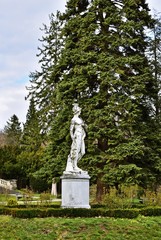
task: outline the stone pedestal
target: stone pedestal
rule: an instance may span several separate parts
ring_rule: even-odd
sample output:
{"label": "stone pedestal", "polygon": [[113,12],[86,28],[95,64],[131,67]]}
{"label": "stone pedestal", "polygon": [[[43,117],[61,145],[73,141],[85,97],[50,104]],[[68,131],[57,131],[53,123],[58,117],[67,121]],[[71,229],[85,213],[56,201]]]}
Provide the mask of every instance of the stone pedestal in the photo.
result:
{"label": "stone pedestal", "polygon": [[62,208],[90,208],[89,201],[89,180],[90,178],[87,172],[83,172],[73,173],[64,172],[63,176],[61,177],[62,183]]}

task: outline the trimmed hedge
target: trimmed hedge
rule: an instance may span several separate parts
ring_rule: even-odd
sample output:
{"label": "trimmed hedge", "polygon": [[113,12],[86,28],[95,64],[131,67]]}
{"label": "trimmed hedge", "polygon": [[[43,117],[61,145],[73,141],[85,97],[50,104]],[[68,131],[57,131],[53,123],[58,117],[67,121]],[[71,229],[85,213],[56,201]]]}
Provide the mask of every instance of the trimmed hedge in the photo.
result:
{"label": "trimmed hedge", "polygon": [[0,208],[0,214],[3,215],[10,215],[14,217],[23,218],[29,218],[42,217],[40,218],[49,217],[64,217],[68,218],[83,217],[104,217],[125,218],[135,218],[139,215],[150,216],[161,216],[161,207],[156,207],[154,208],[150,207],[142,209],[95,209],[97,208],[91,209],[72,209],[68,208],[64,209],[60,208],[13,208],[2,207],[4,208]]}
{"label": "trimmed hedge", "polygon": [[146,216],[161,216],[161,207],[146,207],[148,208],[140,209],[140,214]]}
{"label": "trimmed hedge", "polygon": [[55,203],[57,204],[25,204],[11,205],[5,205],[2,207],[9,208],[16,208],[20,209],[25,208],[60,208],[61,206],[61,204],[59,203]]}

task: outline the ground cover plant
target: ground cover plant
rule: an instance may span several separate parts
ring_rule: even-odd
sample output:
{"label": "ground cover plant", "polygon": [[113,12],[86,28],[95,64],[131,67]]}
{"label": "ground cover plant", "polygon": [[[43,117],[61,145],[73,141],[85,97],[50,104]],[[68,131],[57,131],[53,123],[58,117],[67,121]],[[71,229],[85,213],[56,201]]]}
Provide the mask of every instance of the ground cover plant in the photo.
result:
{"label": "ground cover plant", "polygon": [[127,240],[125,239],[135,240],[139,237],[140,240],[152,239],[159,240],[161,239],[161,217],[147,217],[139,216],[138,218],[130,220],[130,219],[99,218],[74,218],[70,219],[66,218],[45,218],[23,219],[13,218],[9,216],[0,216],[0,240],[47,240],[59,240],[63,239],[96,240],[104,239]]}

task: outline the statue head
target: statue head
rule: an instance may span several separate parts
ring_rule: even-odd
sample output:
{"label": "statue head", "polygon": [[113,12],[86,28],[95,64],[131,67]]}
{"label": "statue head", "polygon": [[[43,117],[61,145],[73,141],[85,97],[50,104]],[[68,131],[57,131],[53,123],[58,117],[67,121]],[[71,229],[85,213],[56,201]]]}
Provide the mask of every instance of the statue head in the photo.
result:
{"label": "statue head", "polygon": [[72,109],[74,114],[78,114],[79,113],[80,114],[81,113],[81,109],[78,104],[79,103],[74,103],[73,105],[73,109]]}

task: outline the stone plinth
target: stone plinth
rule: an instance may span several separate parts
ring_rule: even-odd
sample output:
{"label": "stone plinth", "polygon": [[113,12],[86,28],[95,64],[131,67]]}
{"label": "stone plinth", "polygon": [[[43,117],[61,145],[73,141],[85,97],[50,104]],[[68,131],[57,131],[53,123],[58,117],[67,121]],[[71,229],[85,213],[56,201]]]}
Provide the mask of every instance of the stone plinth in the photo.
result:
{"label": "stone plinth", "polygon": [[87,172],[72,173],[64,172],[63,176],[61,177],[62,183],[62,208],[90,208],[89,201],[89,180],[90,178]]}

